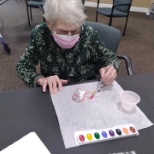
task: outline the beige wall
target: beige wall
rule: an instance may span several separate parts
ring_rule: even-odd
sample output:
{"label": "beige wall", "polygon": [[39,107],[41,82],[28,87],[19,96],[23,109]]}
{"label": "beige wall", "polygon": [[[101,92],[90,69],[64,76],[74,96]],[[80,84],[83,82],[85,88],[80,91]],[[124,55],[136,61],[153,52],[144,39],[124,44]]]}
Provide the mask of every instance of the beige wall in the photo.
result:
{"label": "beige wall", "polygon": [[[133,0],[132,5],[133,6],[137,7],[141,7],[148,8],[153,1],[154,3],[154,0]],[[112,4],[112,0],[100,0],[101,3]],[[93,2],[97,2],[97,0],[87,0],[85,1]]]}

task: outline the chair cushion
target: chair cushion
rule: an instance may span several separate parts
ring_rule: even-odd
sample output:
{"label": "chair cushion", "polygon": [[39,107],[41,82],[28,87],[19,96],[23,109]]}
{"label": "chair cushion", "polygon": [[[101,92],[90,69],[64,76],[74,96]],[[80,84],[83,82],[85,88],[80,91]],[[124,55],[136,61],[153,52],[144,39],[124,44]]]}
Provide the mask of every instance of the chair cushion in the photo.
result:
{"label": "chair cushion", "polygon": [[[106,16],[110,17],[111,15],[112,8],[108,8],[106,7],[104,8],[98,8],[97,11],[99,13]],[[113,13],[113,17],[126,17],[128,14],[124,12],[119,11],[115,9],[114,9]]]}
{"label": "chair cushion", "polygon": [[39,7],[44,5],[44,2],[38,1],[28,1],[28,6],[33,7]]}

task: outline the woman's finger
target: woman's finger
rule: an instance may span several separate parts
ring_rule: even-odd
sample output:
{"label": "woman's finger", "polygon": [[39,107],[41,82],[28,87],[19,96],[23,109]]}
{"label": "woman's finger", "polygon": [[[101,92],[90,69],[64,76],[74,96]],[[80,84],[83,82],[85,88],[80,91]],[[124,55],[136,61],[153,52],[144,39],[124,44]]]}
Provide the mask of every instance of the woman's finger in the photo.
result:
{"label": "woman's finger", "polygon": [[47,84],[47,79],[44,79],[42,87],[43,87],[43,92],[46,92],[47,85],[48,83]]}
{"label": "woman's finger", "polygon": [[48,88],[49,86],[49,91],[52,95],[54,93],[53,88],[53,82],[51,78],[53,77],[49,77],[48,79],[47,77]]}

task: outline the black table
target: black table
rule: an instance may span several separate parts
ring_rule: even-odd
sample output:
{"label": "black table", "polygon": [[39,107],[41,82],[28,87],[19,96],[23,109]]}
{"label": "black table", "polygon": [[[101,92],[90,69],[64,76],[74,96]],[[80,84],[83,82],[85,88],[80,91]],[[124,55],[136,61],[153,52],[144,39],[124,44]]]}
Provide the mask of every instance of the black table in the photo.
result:
{"label": "black table", "polygon": [[[4,149],[4,148],[23,137],[25,135],[29,133],[34,131],[40,138],[52,154],[106,154],[116,152],[122,152],[135,150],[139,154],[150,154],[154,153],[154,126],[141,130],[139,136],[135,137],[122,138],[120,139],[103,142],[92,144],[85,145],[69,149],[65,149],[55,111],[51,101],[49,93],[42,93],[41,88],[34,88],[32,89],[27,89],[18,91],[6,92],[0,94],[0,150]],[[150,120],[154,123],[154,86],[153,81],[154,77],[154,73],[147,74],[142,74],[123,77],[119,77],[117,80],[120,85],[126,90],[131,90],[137,92],[141,97],[141,101],[138,105]]]}

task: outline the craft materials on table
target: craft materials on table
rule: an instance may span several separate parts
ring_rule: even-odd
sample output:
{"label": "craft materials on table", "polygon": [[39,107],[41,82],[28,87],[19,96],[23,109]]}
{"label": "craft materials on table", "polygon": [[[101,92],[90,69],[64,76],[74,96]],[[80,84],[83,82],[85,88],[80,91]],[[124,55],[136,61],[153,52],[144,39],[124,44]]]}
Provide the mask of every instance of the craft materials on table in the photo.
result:
{"label": "craft materials on table", "polygon": [[111,154],[137,154],[136,151],[126,151],[124,152],[120,152],[116,153],[118,152],[114,153],[116,152],[112,153],[108,153]]}
{"label": "craft materials on table", "polygon": [[85,100],[81,102],[77,102],[72,99],[73,94],[75,93],[76,89],[85,90],[91,91],[92,92],[95,90],[99,83],[97,80],[96,82],[92,82],[73,85],[72,85],[64,87],[62,88],[64,89],[55,95],[51,95],[52,102],[54,106],[57,116],[59,123],[60,129],[62,134],[62,138],[64,142],[65,146],[65,148],[69,148],[77,146],[77,145],[74,138],[74,133],[78,131],[87,130],[95,130],[106,129],[111,128],[115,126],[127,124],[131,123],[134,124],[137,130],[143,129],[152,126],[153,124],[140,109],[137,105],[133,110],[132,110],[128,112],[123,109],[120,104],[120,95],[123,90],[120,85],[116,82],[113,82],[113,84],[109,86],[106,86],[102,88],[100,88],[99,92],[96,93],[93,99],[85,99]]}
{"label": "craft materials on table", "polygon": [[133,136],[138,136],[139,134],[138,130],[137,130],[133,124],[124,124],[126,125],[113,126],[115,127],[99,130],[93,130],[79,131],[75,132],[75,137],[76,143],[77,145],[81,145],[86,144],[99,142],[111,140],[121,138]]}
{"label": "craft materials on table", "polygon": [[72,96],[72,99],[77,102],[84,102],[82,101],[93,99],[95,95],[99,90],[105,86],[105,85],[102,84],[102,81],[100,81],[97,86],[95,90],[93,91],[88,90],[84,89],[81,89],[77,88],[77,89]]}
{"label": "craft materials on table", "polygon": [[[102,82],[101,80],[98,84],[97,88],[96,88],[90,97],[90,99],[93,99],[95,95],[99,90],[102,83]],[[105,86],[104,84],[101,88]]]}
{"label": "craft materials on table", "polygon": [[44,144],[41,140],[37,135],[35,132],[30,132],[30,133],[24,136],[20,139],[7,147],[1,151],[0,150],[0,154],[51,154]]}

